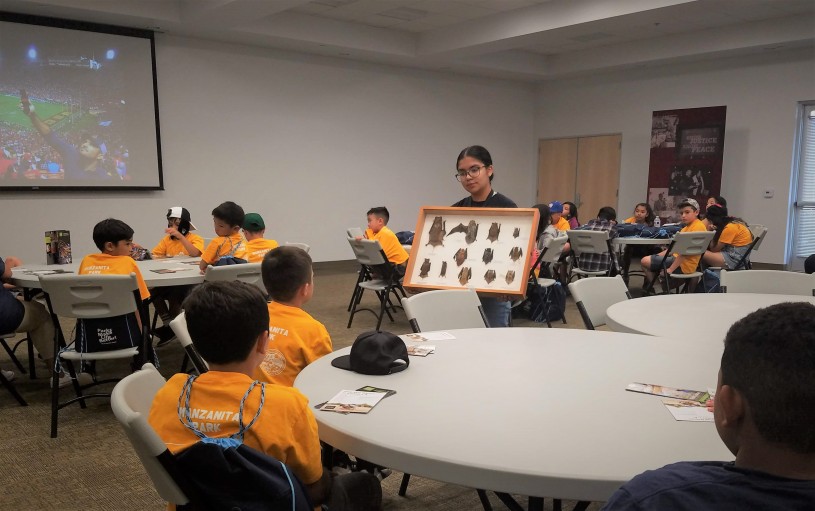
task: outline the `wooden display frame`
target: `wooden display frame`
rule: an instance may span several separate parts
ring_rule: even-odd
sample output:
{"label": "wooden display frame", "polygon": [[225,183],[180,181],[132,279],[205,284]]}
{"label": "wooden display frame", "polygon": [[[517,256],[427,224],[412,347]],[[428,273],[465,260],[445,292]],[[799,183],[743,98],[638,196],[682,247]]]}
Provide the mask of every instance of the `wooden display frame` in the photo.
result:
{"label": "wooden display frame", "polygon": [[[416,291],[436,289],[473,289],[480,294],[507,295],[518,297],[525,296],[529,272],[535,247],[539,212],[536,208],[478,208],[422,207],[418,217],[409,262],[404,279],[404,287]],[[498,238],[492,239],[496,229]],[[439,234],[439,226],[444,233]]]}

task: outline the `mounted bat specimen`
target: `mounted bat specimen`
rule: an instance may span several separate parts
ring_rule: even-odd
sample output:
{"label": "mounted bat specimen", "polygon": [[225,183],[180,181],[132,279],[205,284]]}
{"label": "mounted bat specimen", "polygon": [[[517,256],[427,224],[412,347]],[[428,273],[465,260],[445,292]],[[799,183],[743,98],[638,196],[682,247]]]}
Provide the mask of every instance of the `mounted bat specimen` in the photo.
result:
{"label": "mounted bat specimen", "polygon": [[469,267],[462,267],[458,275],[459,282],[463,286],[468,283],[472,276],[472,269]]}
{"label": "mounted bat specimen", "polygon": [[445,261],[443,262],[442,263],[441,270],[439,276],[443,278],[446,277],[447,266],[447,262]]}
{"label": "mounted bat specimen", "polygon": [[443,242],[446,232],[446,223],[441,216],[435,216],[428,234],[428,243],[426,244],[435,247],[440,245],[443,246]]}
{"label": "mounted bat specimen", "polygon": [[482,260],[485,264],[489,264],[493,259],[494,254],[493,249],[489,248],[485,248],[482,258]]}
{"label": "mounted bat specimen", "polygon": [[519,227],[515,227],[513,231],[513,236],[514,238],[518,238],[520,235],[520,229]]}
{"label": "mounted bat specimen", "polygon": [[461,223],[452,229],[447,235],[448,237],[455,233],[461,232],[465,233],[465,240],[467,244],[472,244],[476,239],[479,226],[474,220],[470,220],[467,226]]}
{"label": "mounted bat specimen", "polygon": [[501,225],[496,222],[493,222],[490,227],[487,238],[491,243],[497,240],[499,236],[501,228]]}
{"label": "mounted bat specimen", "polygon": [[515,271],[513,270],[508,270],[505,277],[506,284],[510,284],[514,281],[515,277]]}
{"label": "mounted bat specimen", "polygon": [[491,284],[496,278],[496,274],[495,270],[490,269],[492,270],[487,270],[487,271],[484,276],[485,281],[489,284]]}
{"label": "mounted bat specimen", "polygon": [[457,266],[461,266],[466,259],[468,254],[468,252],[466,248],[461,248],[455,253],[454,258],[453,258],[457,265]]}
{"label": "mounted bat specimen", "polygon": [[513,247],[510,252],[509,254],[510,258],[514,261],[516,261],[522,257],[523,253],[521,248],[519,247]]}
{"label": "mounted bat specimen", "polygon": [[420,268],[420,272],[419,277],[423,278],[427,277],[431,268],[431,264],[429,259],[425,258]]}

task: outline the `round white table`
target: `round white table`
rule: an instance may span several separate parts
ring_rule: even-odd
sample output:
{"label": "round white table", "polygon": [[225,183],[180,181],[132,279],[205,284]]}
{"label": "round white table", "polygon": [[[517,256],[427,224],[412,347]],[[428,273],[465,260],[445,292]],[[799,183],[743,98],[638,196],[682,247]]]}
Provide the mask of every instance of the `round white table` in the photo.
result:
{"label": "round white table", "polygon": [[[188,263],[197,263],[201,259],[186,256],[178,257],[140,261],[136,262],[141,272],[146,284],[149,288],[157,287],[191,285],[202,283],[205,277],[200,272],[198,265]],[[77,273],[79,266],[79,262],[70,264],[62,265],[24,264],[20,267],[14,268],[12,272],[12,283],[18,287],[27,288],[39,288],[39,282],[38,273],[49,271],[65,271]],[[173,270],[173,273],[158,273],[152,270]]]}
{"label": "round white table", "polygon": [[639,298],[616,303],[607,309],[607,323],[611,329],[616,331],[666,337],[674,337],[690,342],[712,342],[719,344],[723,341],[729,328],[738,320],[761,308],[784,302],[807,302],[815,304],[815,297],[796,295],[759,294],[737,293],[693,293],[661,295]]}
{"label": "round white table", "polygon": [[315,410],[321,440],[366,460],[409,473],[464,486],[537,497],[605,501],[622,484],[640,472],[682,460],[718,460],[734,458],[719,439],[713,423],[676,422],[658,397],[624,391],[627,383],[640,382],[703,390],[715,386],[722,346],[715,343],[691,351],[681,342],[621,333],[561,329],[511,328],[451,330],[455,340],[434,341],[436,352],[426,357],[411,357],[409,369],[389,376],[368,376],[331,367],[330,360],[351,350],[347,347],[310,364],[294,382],[313,404],[325,402],[342,389],[354,390],[366,385],[396,390],[396,394],[382,400],[368,415],[344,414]]}

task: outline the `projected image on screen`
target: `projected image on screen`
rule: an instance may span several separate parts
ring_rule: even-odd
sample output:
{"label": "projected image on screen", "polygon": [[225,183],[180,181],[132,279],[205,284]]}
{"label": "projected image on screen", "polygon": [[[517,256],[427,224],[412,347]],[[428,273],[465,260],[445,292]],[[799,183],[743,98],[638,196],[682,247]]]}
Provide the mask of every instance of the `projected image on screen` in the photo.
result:
{"label": "projected image on screen", "polygon": [[161,184],[153,74],[152,40],[148,38],[0,21],[0,188],[97,187],[158,188]]}

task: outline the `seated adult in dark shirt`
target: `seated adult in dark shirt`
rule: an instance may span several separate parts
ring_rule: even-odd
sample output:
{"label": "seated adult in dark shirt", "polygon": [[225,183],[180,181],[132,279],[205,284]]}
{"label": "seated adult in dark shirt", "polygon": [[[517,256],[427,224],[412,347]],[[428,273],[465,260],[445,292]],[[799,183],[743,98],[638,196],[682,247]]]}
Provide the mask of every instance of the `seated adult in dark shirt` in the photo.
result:
{"label": "seated adult in dark shirt", "polygon": [[714,411],[715,426],[722,440],[736,457],[734,462],[681,462],[641,474],[622,486],[607,503],[603,510],[669,510],[674,511],[772,509],[811,511],[815,508],[815,378],[815,307],[807,302],[779,304],[756,311],[734,324],[727,334],[718,379]]}

